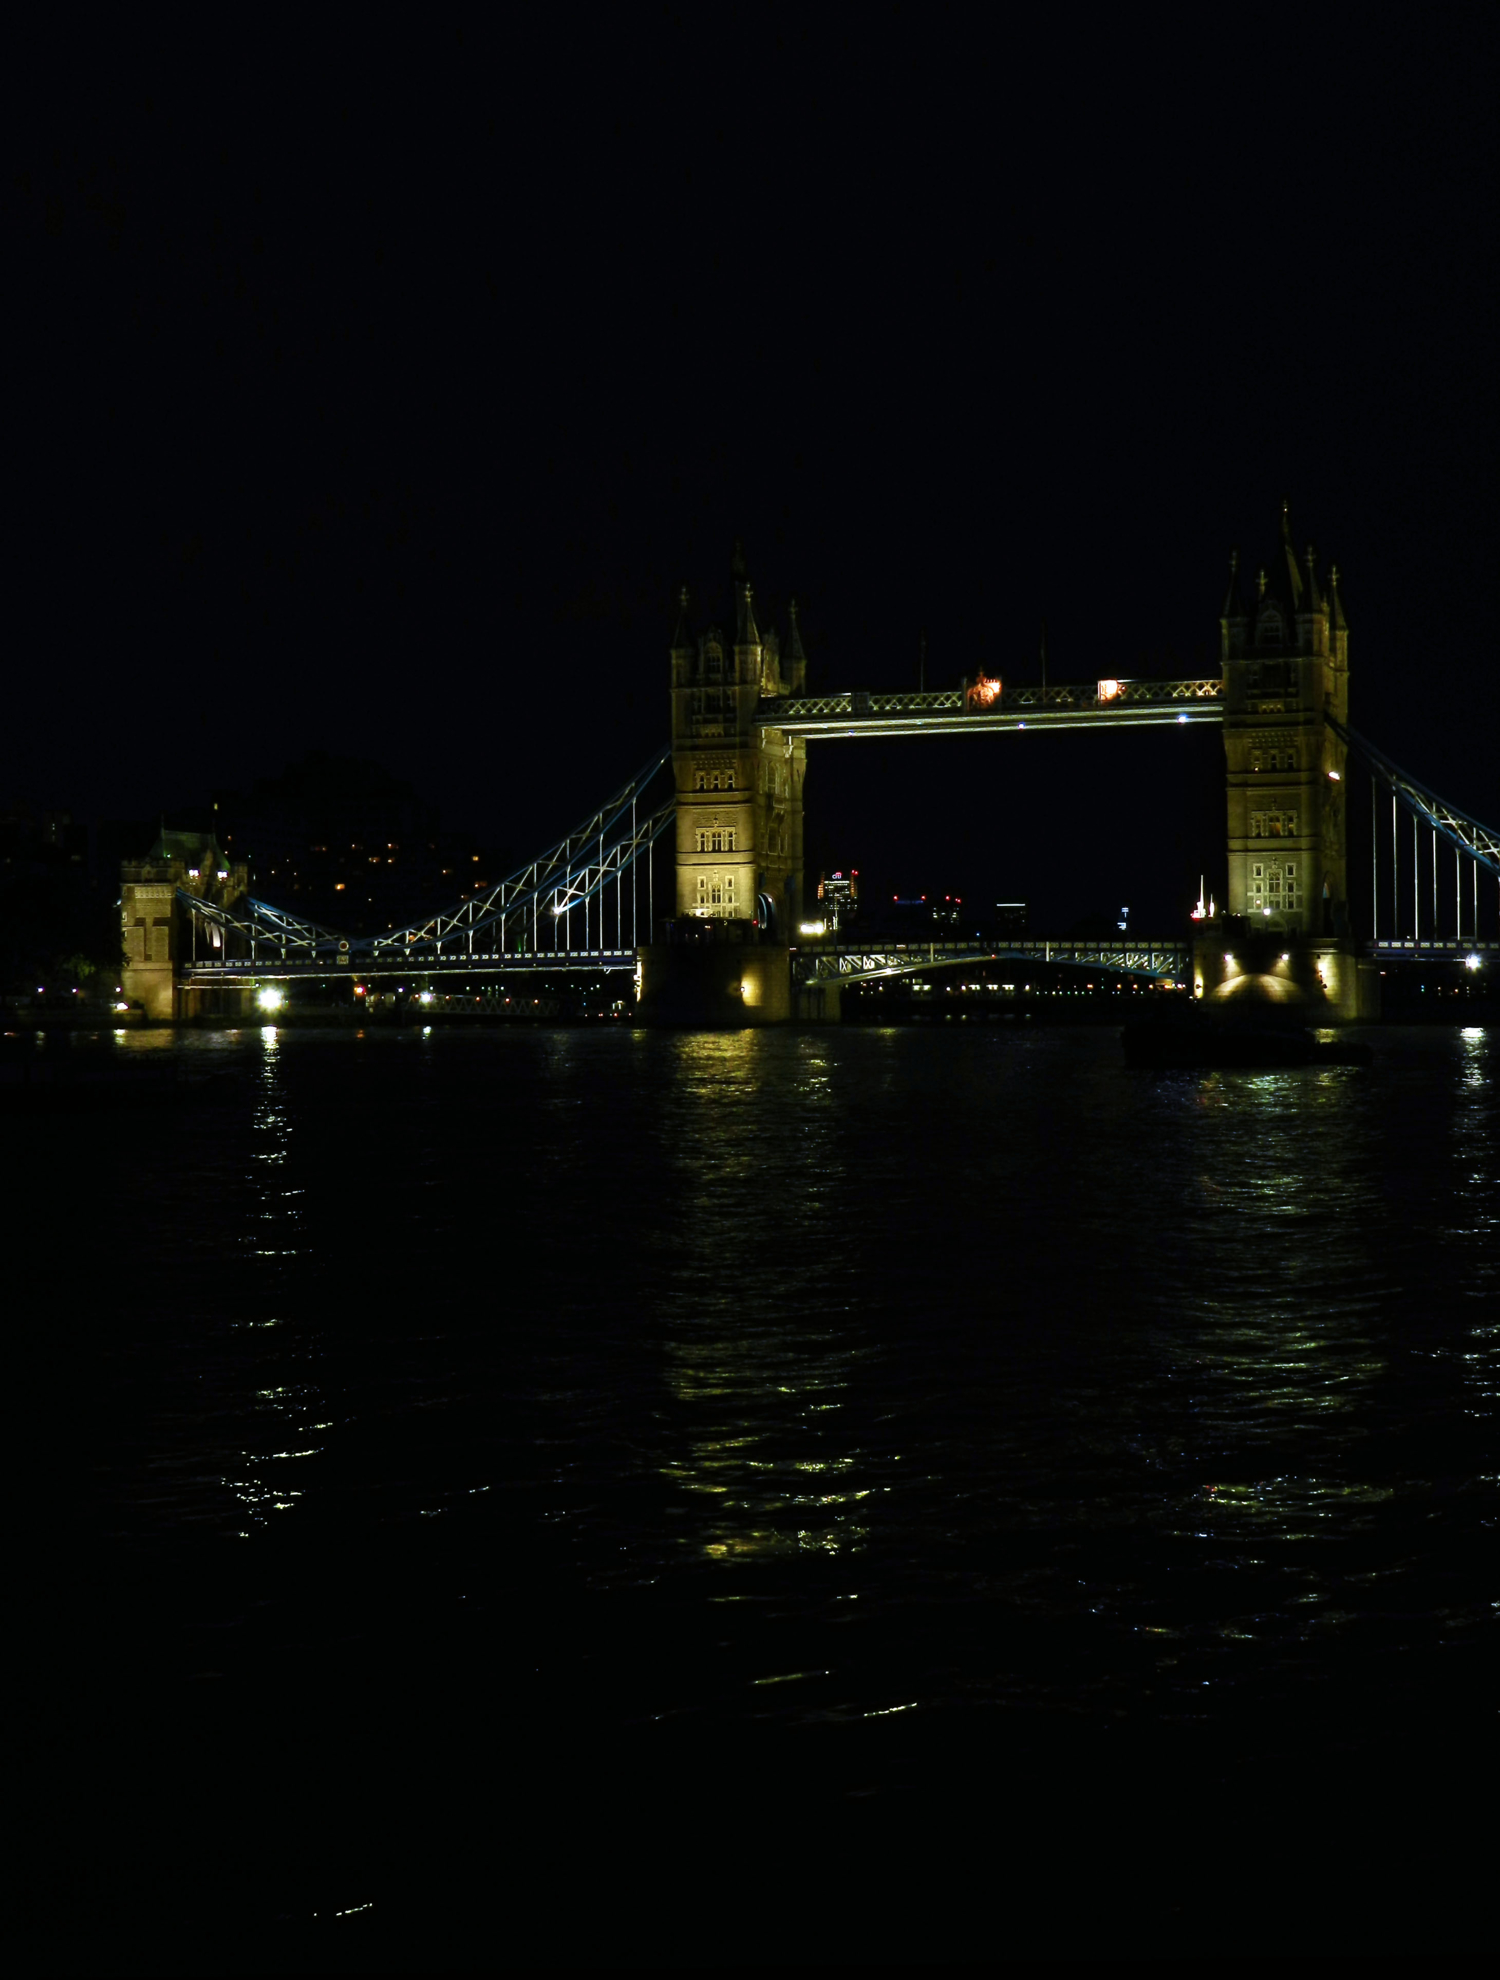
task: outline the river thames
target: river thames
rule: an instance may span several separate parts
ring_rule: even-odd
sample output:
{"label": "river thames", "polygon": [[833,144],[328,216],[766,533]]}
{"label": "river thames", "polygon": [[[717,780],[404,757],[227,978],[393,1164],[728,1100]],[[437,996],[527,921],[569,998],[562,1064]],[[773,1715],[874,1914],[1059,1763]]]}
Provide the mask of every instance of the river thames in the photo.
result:
{"label": "river thames", "polygon": [[37,1533],[27,1609],[37,1963],[42,1971],[341,1970],[474,1965],[1350,1954],[1477,1951],[1492,1754],[1484,1647],[1493,1605],[1500,1049],[1494,1030],[1371,1030],[1375,1067],[1175,1074],[1126,1069],[1115,1029],[834,1029],[705,1034],[523,1027],[452,1031],[141,1033],[79,1047],[75,1086],[6,1117],[6,1188]]}

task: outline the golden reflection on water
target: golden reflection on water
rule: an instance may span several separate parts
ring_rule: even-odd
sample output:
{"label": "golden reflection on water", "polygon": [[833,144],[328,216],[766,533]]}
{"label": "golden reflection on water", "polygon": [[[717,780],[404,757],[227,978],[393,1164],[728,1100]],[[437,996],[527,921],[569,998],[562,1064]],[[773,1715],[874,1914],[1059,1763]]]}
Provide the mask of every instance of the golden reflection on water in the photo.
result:
{"label": "golden reflection on water", "polygon": [[[1243,1566],[1259,1560],[1264,1550],[1362,1527],[1393,1494],[1389,1484],[1360,1478],[1360,1452],[1373,1396],[1389,1369],[1380,1312],[1389,1287],[1374,1260],[1374,1239],[1385,1211],[1350,1109],[1362,1090],[1342,1067],[1318,1070],[1217,1073],[1199,1083],[1198,1106],[1225,1118],[1204,1149],[1213,1167],[1213,1187],[1197,1194],[1198,1216],[1182,1234],[1179,1271],[1162,1278],[1153,1341],[1161,1386],[1178,1398],[1182,1442],[1162,1455],[1174,1470],[1185,1462],[1200,1482],[1167,1494],[1152,1521],[1163,1535],[1225,1546]],[[1320,1605],[1329,1592],[1314,1574],[1289,1602]],[[1246,1461],[1264,1474],[1245,1478]]]}
{"label": "golden reflection on water", "polygon": [[[671,1117],[680,1192],[680,1243],[670,1315],[662,1340],[665,1384],[683,1423],[684,1437],[660,1464],[661,1473],[681,1495],[690,1525],[680,1544],[703,1559],[733,1562],[816,1552],[838,1555],[858,1551],[867,1535],[855,1509],[870,1495],[857,1454],[844,1447],[850,1374],[862,1352],[850,1336],[835,1296],[839,1259],[814,1252],[793,1291],[784,1264],[806,1244],[810,1205],[847,1186],[847,1176],[828,1099],[828,1063],[816,1040],[749,1032],[685,1035],[676,1041]],[[736,1186],[772,1163],[785,1193],[785,1222],[772,1234],[744,1227]],[[771,1114],[757,1103],[770,1056],[784,1093],[789,1051],[797,1105]],[[757,1250],[774,1244],[777,1270],[758,1271]]]}
{"label": "golden reflection on water", "polygon": [[[327,1418],[327,1398],[322,1384],[310,1379],[272,1384],[255,1389],[247,1424],[264,1432],[255,1447],[240,1450],[234,1470],[220,1479],[255,1525],[263,1524],[272,1513],[292,1511],[304,1494],[297,1468],[319,1455],[332,1424]],[[279,1276],[283,1261],[296,1260],[302,1248],[302,1189],[287,1187],[285,1173],[293,1129],[284,1081],[281,1034],[270,1025],[259,1029],[260,1062],[257,1092],[251,1118],[248,1223],[242,1244],[252,1260],[269,1262]],[[286,1342],[279,1351],[279,1360],[319,1361],[322,1353],[316,1339],[307,1339],[303,1321],[295,1345]],[[285,1324],[282,1313],[267,1310],[238,1322],[239,1329],[278,1330]]]}

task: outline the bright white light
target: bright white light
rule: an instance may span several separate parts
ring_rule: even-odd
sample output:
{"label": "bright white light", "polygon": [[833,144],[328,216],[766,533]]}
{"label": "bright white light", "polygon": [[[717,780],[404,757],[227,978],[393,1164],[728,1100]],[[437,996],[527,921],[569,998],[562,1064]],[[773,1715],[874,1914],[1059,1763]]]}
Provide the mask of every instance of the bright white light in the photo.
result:
{"label": "bright white light", "polygon": [[1264,917],[1269,917],[1271,910],[1269,907],[1263,907],[1261,911]]}
{"label": "bright white light", "polygon": [[124,1002],[117,1002],[113,1008],[118,1012],[127,1012],[130,1007],[128,1003]]}
{"label": "bright white light", "polygon": [[1228,953],[1224,953],[1223,960],[1226,965],[1232,966],[1234,960],[1232,955]]}
{"label": "bright white light", "polygon": [[827,925],[825,921],[806,921],[799,924],[799,932],[804,935],[815,936],[825,934]]}
{"label": "bright white light", "polygon": [[1327,773],[1330,780],[1335,781],[1341,781],[1340,773],[1334,770],[1331,770]]}
{"label": "bright white light", "polygon": [[199,877],[199,869],[188,869],[188,877],[196,878]]}
{"label": "bright white light", "polygon": [[1178,723],[1185,724],[1188,719],[1185,713],[1180,712],[1177,717]]}
{"label": "bright white light", "polygon": [[1476,970],[1482,967],[1483,959],[1479,954],[1470,954],[1465,959],[1465,964],[1468,969],[1472,970]]}
{"label": "bright white light", "polygon": [[424,1005],[430,1005],[434,1000],[434,994],[429,990],[425,990],[419,994],[418,1001]]}
{"label": "bright white light", "polygon": [[282,1008],[285,1000],[283,992],[275,987],[265,987],[258,992],[257,1001],[259,1008],[267,1012],[274,1012]]}
{"label": "bright white light", "polygon": [[1283,953],[1279,959],[1282,963],[1287,963],[1289,960],[1289,954]]}

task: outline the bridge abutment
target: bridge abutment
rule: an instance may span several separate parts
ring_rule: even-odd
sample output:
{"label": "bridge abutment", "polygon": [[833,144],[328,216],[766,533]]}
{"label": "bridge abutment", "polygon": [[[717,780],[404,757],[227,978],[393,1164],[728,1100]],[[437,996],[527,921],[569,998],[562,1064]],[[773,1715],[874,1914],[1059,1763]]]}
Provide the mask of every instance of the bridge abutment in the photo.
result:
{"label": "bridge abutment", "polygon": [[792,1016],[790,953],[783,945],[744,939],[734,924],[706,923],[696,928],[678,921],[667,925],[667,939],[639,950],[641,972],[638,1011],[643,1023],[687,1028],[735,1029],[784,1023]]}
{"label": "bridge abutment", "polygon": [[1194,941],[1192,965],[1194,996],[1215,1008],[1256,1003],[1295,1010],[1303,1023],[1322,1025],[1376,1021],[1380,1014],[1379,973],[1374,960],[1361,954],[1355,939],[1345,936],[1298,936],[1258,929],[1245,918],[1229,918],[1209,924]]}

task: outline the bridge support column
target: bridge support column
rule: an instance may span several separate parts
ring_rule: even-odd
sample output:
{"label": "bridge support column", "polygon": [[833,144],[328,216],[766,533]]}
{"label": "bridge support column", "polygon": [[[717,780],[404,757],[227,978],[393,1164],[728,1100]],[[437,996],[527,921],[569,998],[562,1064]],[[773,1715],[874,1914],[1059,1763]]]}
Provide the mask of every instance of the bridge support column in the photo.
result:
{"label": "bridge support column", "polygon": [[801,1022],[838,1024],[841,1020],[841,985],[831,981],[813,981],[800,986],[797,992],[797,1016]]}
{"label": "bridge support column", "polygon": [[1379,980],[1376,962],[1359,954],[1356,942],[1350,937],[1310,937],[1271,933],[1231,920],[1210,925],[1194,942],[1192,966],[1194,997],[1216,1006],[1259,1004],[1294,1012],[1300,1021],[1314,1026],[1376,1021],[1380,1014]]}
{"label": "bridge support column", "polygon": [[640,971],[639,1016],[645,1024],[706,1029],[735,1029],[785,1023],[792,1015],[790,956],[786,947],[725,938],[735,923],[679,922],[668,924],[669,939],[639,950]]}

